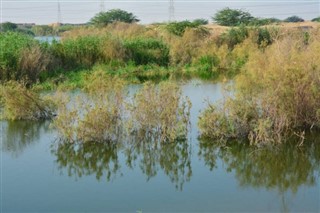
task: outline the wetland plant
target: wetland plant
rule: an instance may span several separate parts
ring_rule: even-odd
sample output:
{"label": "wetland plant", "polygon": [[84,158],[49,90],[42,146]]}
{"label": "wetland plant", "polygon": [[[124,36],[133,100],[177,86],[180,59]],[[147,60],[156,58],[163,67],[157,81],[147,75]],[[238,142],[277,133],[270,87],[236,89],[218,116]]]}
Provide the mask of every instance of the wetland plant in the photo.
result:
{"label": "wetland plant", "polygon": [[191,102],[187,97],[183,97],[179,86],[171,82],[164,82],[157,85],[150,83],[145,83],[142,89],[138,91],[133,100],[132,104],[129,104],[131,119],[129,127],[131,134],[135,134],[140,138],[145,138],[156,141],[165,142],[172,142],[178,139],[186,138],[189,125],[190,127],[190,114]]}
{"label": "wetland plant", "polygon": [[90,75],[87,80],[87,84],[85,88],[85,93],[76,95],[73,101],[71,101],[67,94],[60,94],[57,99],[58,101],[58,116],[54,121],[54,125],[58,131],[62,139],[71,142],[106,142],[117,141],[120,136],[122,126],[122,111],[124,107],[124,98],[123,89],[124,85],[123,81],[116,78],[112,78],[102,71],[98,70]]}
{"label": "wetland plant", "polygon": [[313,37],[308,44],[305,43],[303,37],[299,39],[287,38],[276,41],[276,45],[272,45],[266,48],[264,52],[258,51],[252,54],[244,68],[242,74],[236,78],[234,96],[228,98],[220,105],[215,105],[209,104],[208,108],[201,113],[198,123],[202,136],[212,138],[224,140],[246,138],[253,144],[270,143],[280,143],[293,136],[298,136],[303,142],[305,133],[307,131],[320,128],[320,122],[320,42],[317,37]]}
{"label": "wetland plant", "polygon": [[49,97],[45,96],[41,96],[33,90],[27,88],[25,84],[19,83],[14,81],[10,81],[0,86],[0,95],[1,109],[1,117],[5,119],[12,120],[36,120],[49,119],[55,116],[55,105],[53,101]]}

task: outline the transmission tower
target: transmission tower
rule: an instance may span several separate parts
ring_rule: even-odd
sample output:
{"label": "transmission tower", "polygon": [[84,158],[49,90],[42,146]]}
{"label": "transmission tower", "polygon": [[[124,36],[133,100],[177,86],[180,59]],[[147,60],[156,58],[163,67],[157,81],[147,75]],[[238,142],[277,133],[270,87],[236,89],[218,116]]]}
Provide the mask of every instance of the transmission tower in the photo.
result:
{"label": "transmission tower", "polygon": [[100,5],[100,12],[105,12],[105,7],[104,0],[101,0]]}
{"label": "transmission tower", "polygon": [[58,8],[57,19],[57,23],[60,24],[62,23],[62,17],[61,12],[60,1],[58,0]]}
{"label": "transmission tower", "polygon": [[174,21],[175,17],[174,16],[174,1],[173,0],[169,0],[169,22],[170,22]]}

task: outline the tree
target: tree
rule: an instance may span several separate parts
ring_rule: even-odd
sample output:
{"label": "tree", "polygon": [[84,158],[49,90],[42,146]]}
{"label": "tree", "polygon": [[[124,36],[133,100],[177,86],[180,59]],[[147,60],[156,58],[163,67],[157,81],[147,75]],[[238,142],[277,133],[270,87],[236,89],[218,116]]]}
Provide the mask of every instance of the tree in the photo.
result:
{"label": "tree", "polygon": [[313,22],[320,22],[320,16],[311,20]]}
{"label": "tree", "polygon": [[193,20],[193,23],[199,25],[204,25],[208,24],[208,20],[204,19],[197,19]]}
{"label": "tree", "polygon": [[223,26],[238,26],[242,24],[248,24],[253,18],[250,13],[241,10],[226,8],[219,11],[212,17],[213,21]]}
{"label": "tree", "polygon": [[123,10],[119,9],[113,9],[106,12],[101,12],[97,14],[90,20],[91,24],[98,26],[105,26],[111,23],[116,22],[121,22],[130,23],[139,22],[140,20],[134,15],[133,14]]}
{"label": "tree", "polygon": [[287,18],[283,21],[288,22],[304,22],[304,19],[301,18],[297,16],[292,16]]}
{"label": "tree", "polygon": [[15,31],[17,28],[18,27],[17,24],[16,24],[9,22],[4,22],[6,23],[2,23],[1,26],[1,31],[5,32],[8,31]]}
{"label": "tree", "polygon": [[172,22],[167,24],[166,28],[169,32],[179,36],[182,36],[187,28],[195,28],[202,24],[194,22],[192,22],[186,20],[184,21],[176,22]]}

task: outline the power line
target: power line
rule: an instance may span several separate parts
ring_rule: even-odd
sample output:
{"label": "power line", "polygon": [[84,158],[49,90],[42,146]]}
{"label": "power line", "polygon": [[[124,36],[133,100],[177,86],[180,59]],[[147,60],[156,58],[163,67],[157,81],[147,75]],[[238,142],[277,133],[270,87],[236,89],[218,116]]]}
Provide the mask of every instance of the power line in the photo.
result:
{"label": "power line", "polygon": [[100,12],[105,12],[105,7],[104,0],[101,0],[100,5]]}
{"label": "power line", "polygon": [[175,17],[174,19],[174,4],[173,0],[169,0],[169,22],[170,22],[174,21]]}
{"label": "power line", "polygon": [[58,7],[57,18],[57,22],[58,24],[62,23],[62,17],[61,12],[60,1],[58,0]]}

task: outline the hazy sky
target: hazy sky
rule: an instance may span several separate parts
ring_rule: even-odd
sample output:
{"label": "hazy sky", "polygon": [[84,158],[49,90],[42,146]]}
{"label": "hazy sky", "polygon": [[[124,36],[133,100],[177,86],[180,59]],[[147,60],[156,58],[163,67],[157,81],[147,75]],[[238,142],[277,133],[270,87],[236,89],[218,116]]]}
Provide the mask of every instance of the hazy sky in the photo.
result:
{"label": "hazy sky", "polygon": [[[297,15],[307,20],[320,16],[320,0],[279,1],[271,0],[253,0],[249,1],[242,0],[232,1],[204,0],[174,0],[175,15],[175,20],[180,20],[200,18],[204,18],[209,19],[216,11],[226,7],[243,9],[258,17],[274,17],[282,19],[292,15]],[[28,23],[45,24],[57,22],[58,18],[58,0],[1,0],[1,22],[9,21],[19,23]],[[142,23],[160,22],[169,20],[169,0],[105,0],[104,5],[106,10],[117,8],[123,9],[133,13],[140,19]],[[61,14],[63,23],[83,23],[89,21],[96,13],[100,11],[101,0],[60,0]]]}

